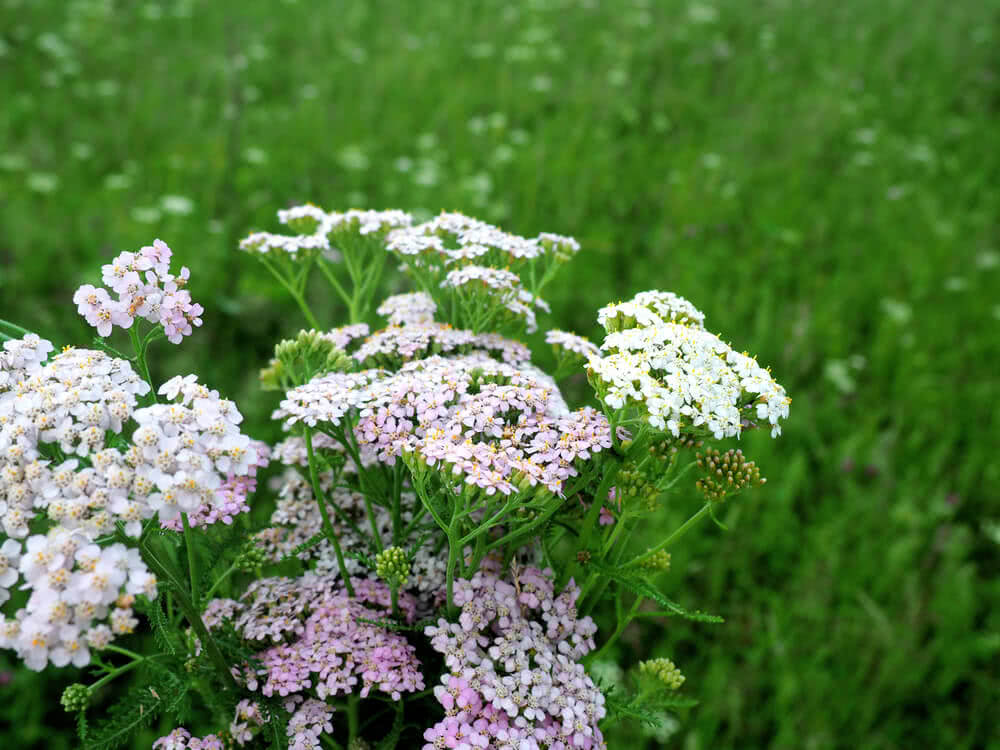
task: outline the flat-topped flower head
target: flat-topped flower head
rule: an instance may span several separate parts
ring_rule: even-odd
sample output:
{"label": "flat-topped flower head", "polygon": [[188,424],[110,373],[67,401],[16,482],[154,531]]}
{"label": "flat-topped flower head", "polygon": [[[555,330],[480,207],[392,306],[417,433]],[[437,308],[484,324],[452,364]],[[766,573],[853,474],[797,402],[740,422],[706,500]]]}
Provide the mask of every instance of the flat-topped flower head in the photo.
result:
{"label": "flat-topped flower head", "polygon": [[408,227],[412,224],[412,217],[409,213],[399,210],[369,210],[351,209],[345,212],[330,212],[322,221],[318,231],[336,236],[346,232],[355,233],[365,236],[370,235],[383,235],[388,232],[396,229]]}
{"label": "flat-topped flower head", "polygon": [[606,713],[604,696],[578,661],[594,647],[595,624],[589,617],[579,618],[576,610],[580,591],[573,583],[556,596],[552,583],[552,572],[526,568],[513,572],[510,580],[490,572],[479,572],[470,580],[460,580],[455,583],[455,602],[462,607],[457,624],[442,619],[424,630],[434,649],[443,655],[448,669],[433,692],[447,716],[426,731],[424,750],[464,745],[495,750],[527,747],[606,748],[598,724]]}
{"label": "flat-topped flower head", "polygon": [[392,326],[373,333],[352,355],[362,366],[395,369],[407,362],[437,355],[458,355],[479,352],[511,364],[521,364],[530,360],[530,350],[519,341],[492,333],[480,333],[454,328],[446,323],[413,323],[403,326]]}
{"label": "flat-topped flower head", "polygon": [[[604,355],[590,355],[587,370],[600,398],[613,410],[634,406],[644,413],[650,425],[678,436],[686,429],[704,430],[716,438],[739,436],[748,417],[764,420],[771,425],[773,437],[780,434],[779,421],[787,417],[790,401],[781,385],[748,354],[735,351],[717,336],[692,323],[696,312],[674,299],[656,293],[642,299],[643,305],[632,302],[603,308],[603,323],[609,331],[601,347]],[[661,316],[669,314],[685,322],[665,322]]]}
{"label": "flat-topped flower head", "polygon": [[598,321],[608,333],[634,328],[655,327],[664,323],[675,323],[701,329],[704,329],[704,314],[686,299],[670,292],[653,290],[639,293],[632,300],[607,305],[598,311]]}
{"label": "flat-topped flower head", "polygon": [[376,312],[387,319],[390,326],[402,326],[414,324],[423,324],[433,322],[437,306],[433,299],[427,294],[423,292],[410,293],[394,295],[386,298],[378,308]]}
{"label": "flat-topped flower head", "polygon": [[556,329],[551,329],[546,332],[545,341],[553,346],[556,350],[576,355],[585,359],[590,357],[599,355],[600,351],[598,347],[586,338],[571,333]]}
{"label": "flat-topped flower head", "polygon": [[500,268],[532,261],[549,254],[567,256],[575,254],[580,246],[572,238],[546,233],[530,239],[506,232],[495,226],[457,212],[445,212],[431,220],[408,228],[392,231],[388,237],[388,248],[410,262],[443,266],[475,264]]}
{"label": "flat-topped flower head", "polygon": [[254,232],[239,242],[239,248],[246,252],[267,255],[275,253],[284,254],[293,258],[304,257],[318,253],[331,250],[329,241],[325,235],[321,234],[299,235],[286,235],[267,232]]}

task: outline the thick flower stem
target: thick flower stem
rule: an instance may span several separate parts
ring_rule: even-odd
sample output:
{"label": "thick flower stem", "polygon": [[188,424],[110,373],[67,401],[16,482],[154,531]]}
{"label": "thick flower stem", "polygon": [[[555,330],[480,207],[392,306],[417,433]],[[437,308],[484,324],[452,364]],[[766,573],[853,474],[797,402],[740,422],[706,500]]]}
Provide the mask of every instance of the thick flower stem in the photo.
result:
{"label": "thick flower stem", "polygon": [[333,547],[336,555],[339,570],[349,596],[353,598],[355,594],[346,567],[341,547],[332,525],[326,505],[325,494],[322,490],[319,480],[312,441],[312,430],[306,426],[304,439],[306,446],[311,481],[315,498],[320,510],[324,532],[328,540]]}
{"label": "thick flower stem", "polygon": [[348,737],[348,747],[359,737],[359,703],[360,699],[357,694],[352,694],[348,696],[347,703]]}
{"label": "thick flower stem", "polygon": [[220,680],[229,687],[235,687],[236,683],[228,663],[188,595],[183,584],[153,553],[148,546],[140,545],[144,560],[156,576],[165,581],[169,581],[175,598],[182,611],[218,672]]}

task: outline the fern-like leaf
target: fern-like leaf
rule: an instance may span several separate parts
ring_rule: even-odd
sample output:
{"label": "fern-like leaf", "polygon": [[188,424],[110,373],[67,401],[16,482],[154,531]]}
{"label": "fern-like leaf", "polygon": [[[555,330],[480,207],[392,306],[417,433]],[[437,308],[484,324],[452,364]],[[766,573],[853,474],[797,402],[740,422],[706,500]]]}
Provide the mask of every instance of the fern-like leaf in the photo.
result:
{"label": "fern-like leaf", "polygon": [[637,571],[612,567],[600,561],[592,560],[588,565],[603,575],[616,582],[638,595],[651,599],[668,611],[674,614],[693,621],[713,623],[720,623],[724,622],[723,618],[699,611],[691,611],[664,596],[659,590],[639,575]]}

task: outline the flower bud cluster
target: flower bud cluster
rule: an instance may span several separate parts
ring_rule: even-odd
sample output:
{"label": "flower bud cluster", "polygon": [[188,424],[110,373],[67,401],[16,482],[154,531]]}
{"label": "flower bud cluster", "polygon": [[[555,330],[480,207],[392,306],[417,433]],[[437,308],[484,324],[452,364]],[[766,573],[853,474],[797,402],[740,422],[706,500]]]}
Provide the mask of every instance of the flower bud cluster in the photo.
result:
{"label": "flower bud cluster", "polygon": [[313,330],[303,330],[293,339],[283,340],[276,345],[274,358],[270,361],[269,366],[261,371],[260,378],[264,386],[271,390],[284,389],[303,384],[316,375],[331,372],[343,372],[351,369],[353,362],[336,340],[335,336]]}
{"label": "flower bud cluster", "polygon": [[686,679],[670,659],[664,658],[657,658],[640,662],[639,669],[641,675],[650,677],[660,683],[668,689],[677,691]]}
{"label": "flower bud cluster", "polygon": [[384,549],[376,555],[376,576],[391,588],[398,588],[406,585],[410,572],[410,566],[406,553],[401,547],[391,546]]}
{"label": "flower bud cluster", "polygon": [[652,572],[664,572],[669,570],[671,562],[671,554],[661,549],[642,560],[638,565],[643,569]]}
{"label": "flower bud cluster", "polygon": [[704,454],[698,453],[696,457],[698,467],[705,473],[696,483],[696,487],[708,500],[719,501],[746,488],[764,484],[767,480],[761,477],[760,471],[754,461],[748,460],[740,449],[731,449],[722,454],[717,449],[708,449]]}
{"label": "flower bud cluster", "polygon": [[458,623],[441,620],[425,629],[434,649],[444,656],[448,671],[433,692],[448,715],[425,732],[425,750],[443,747],[499,748],[606,748],[598,724],[605,714],[604,697],[578,661],[593,648],[596,627],[590,617],[579,618],[575,607],[580,591],[572,582],[561,594],[555,595],[550,572],[527,568],[514,572],[509,582],[492,573],[479,572],[470,580],[456,581],[455,600],[462,608]]}
{"label": "flower bud cluster", "polygon": [[[656,297],[657,302],[639,301],[640,295],[632,301],[602,308],[598,316],[608,332],[602,345],[604,356],[591,356],[587,365],[591,381],[603,402],[614,410],[633,404],[644,413],[650,425],[679,437],[682,431],[694,430],[705,431],[718,439],[740,435],[748,411],[771,424],[773,437],[780,434],[779,421],[788,415],[790,400],[781,386],[749,355],[735,351],[717,337],[701,328],[700,318],[685,300]],[[663,319],[665,309],[674,322]]]}
{"label": "flower bud cluster", "polygon": [[64,710],[69,713],[75,713],[83,710],[89,705],[90,697],[90,690],[87,686],[80,683],[74,683],[65,688],[61,697],[60,702]]}
{"label": "flower bud cluster", "polygon": [[617,474],[615,487],[619,502],[626,501],[633,503],[640,503],[648,510],[652,511],[656,506],[656,502],[660,494],[660,490],[656,486],[655,480],[637,468],[635,464],[626,464]]}
{"label": "flower bud cluster", "polygon": [[122,252],[113,262],[102,267],[102,280],[118,297],[113,300],[106,288],[97,288],[89,284],[79,287],[73,298],[79,313],[103,337],[110,335],[113,327],[130,328],[136,318],[142,318],[153,324],[162,326],[168,340],[178,345],[184,337],[192,333],[192,326],[201,326],[202,305],[192,302],[190,294],[185,288],[189,277],[189,270],[184,266],[177,277],[171,274],[169,268],[172,252],[165,243],[158,239],[150,246],[143,247],[138,253]]}

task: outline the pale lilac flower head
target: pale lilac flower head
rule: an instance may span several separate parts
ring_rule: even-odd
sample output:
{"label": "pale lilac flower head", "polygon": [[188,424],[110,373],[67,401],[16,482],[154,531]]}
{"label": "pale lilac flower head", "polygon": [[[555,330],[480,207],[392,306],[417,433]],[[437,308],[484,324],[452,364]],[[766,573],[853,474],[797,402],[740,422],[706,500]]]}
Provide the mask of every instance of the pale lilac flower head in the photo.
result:
{"label": "pale lilac flower head", "polygon": [[448,669],[434,693],[447,716],[426,731],[424,750],[461,746],[491,750],[511,748],[606,748],[598,724],[605,715],[604,697],[578,661],[594,648],[595,623],[588,617],[580,618],[575,607],[581,590],[572,583],[558,596],[553,590],[552,572],[526,568],[512,571],[510,580],[491,572],[479,572],[470,580],[460,580],[455,583],[455,602],[463,608],[457,624],[442,619],[425,629],[433,648],[443,655]]}
{"label": "pale lilac flower head", "polygon": [[202,324],[201,316],[204,311],[201,305],[193,301],[186,287],[190,275],[187,268],[182,268],[177,276],[170,274],[169,265],[172,253],[166,244],[157,238],[151,246],[144,247],[137,253],[123,252],[110,263],[102,267],[102,281],[117,296],[113,299],[108,290],[87,284],[80,287],[73,296],[79,314],[103,337],[109,336],[114,327],[130,328],[137,319],[141,318],[156,326],[162,326],[169,341],[177,344],[196,327]]}

